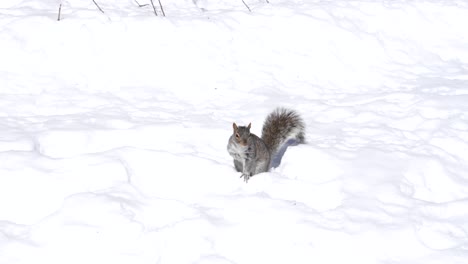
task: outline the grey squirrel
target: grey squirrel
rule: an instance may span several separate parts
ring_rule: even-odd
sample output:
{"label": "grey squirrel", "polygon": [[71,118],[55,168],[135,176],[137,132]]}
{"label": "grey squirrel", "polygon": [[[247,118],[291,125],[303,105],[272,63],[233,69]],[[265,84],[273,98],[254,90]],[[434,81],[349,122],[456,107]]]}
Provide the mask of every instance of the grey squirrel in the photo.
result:
{"label": "grey squirrel", "polygon": [[230,137],[228,142],[227,149],[229,153],[234,159],[234,164],[235,168],[238,172],[242,172],[241,178],[246,182],[254,175],[263,172],[267,172],[271,166],[272,159],[277,155],[281,147],[291,140],[294,140],[296,144],[304,143],[305,124],[299,114],[294,110],[283,108],[277,108],[269,114],[265,120],[263,125],[261,138],[250,132],[251,123],[247,126],[238,126],[233,122],[233,133]]}

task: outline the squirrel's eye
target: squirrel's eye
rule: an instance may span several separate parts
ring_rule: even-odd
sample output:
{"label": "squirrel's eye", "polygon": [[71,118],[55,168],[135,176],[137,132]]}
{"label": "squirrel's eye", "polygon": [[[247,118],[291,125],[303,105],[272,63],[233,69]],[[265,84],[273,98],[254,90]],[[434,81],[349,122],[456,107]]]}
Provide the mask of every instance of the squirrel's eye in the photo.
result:
{"label": "squirrel's eye", "polygon": [[237,132],[235,136],[237,137],[235,138],[240,138],[240,136]]}

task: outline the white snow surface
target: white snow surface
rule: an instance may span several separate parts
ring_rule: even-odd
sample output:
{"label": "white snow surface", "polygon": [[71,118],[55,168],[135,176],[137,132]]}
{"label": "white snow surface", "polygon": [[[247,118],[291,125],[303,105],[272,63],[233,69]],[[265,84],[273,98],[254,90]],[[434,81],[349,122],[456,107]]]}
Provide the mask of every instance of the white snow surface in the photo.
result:
{"label": "white snow surface", "polygon": [[[0,4],[0,264],[46,263],[51,264],[97,263],[168,264],[203,263],[231,264],[258,263],[468,264],[468,2],[460,0],[301,0],[244,0],[252,12],[239,0],[162,0],[165,18],[155,0],[157,18],[149,0],[121,0],[95,0],[105,13],[101,13],[92,0],[2,0]],[[252,177],[247,184],[239,176],[226,149],[233,122],[252,125],[252,131],[259,135],[264,117],[278,105],[295,109],[305,118],[307,144],[288,147],[278,168]],[[61,20],[57,21],[59,4],[62,3]]]}

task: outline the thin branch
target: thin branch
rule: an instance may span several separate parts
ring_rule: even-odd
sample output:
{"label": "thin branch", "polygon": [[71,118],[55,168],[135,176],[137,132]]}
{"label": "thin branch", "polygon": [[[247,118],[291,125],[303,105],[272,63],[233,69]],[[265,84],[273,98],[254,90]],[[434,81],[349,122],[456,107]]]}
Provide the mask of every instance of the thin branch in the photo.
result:
{"label": "thin branch", "polygon": [[266,3],[269,3],[269,0],[266,0]]}
{"label": "thin branch", "polygon": [[161,0],[158,0],[162,13],[164,17],[166,16],[163,8],[161,2]]}
{"label": "thin branch", "polygon": [[94,3],[103,14],[104,12],[101,8],[97,3],[95,0],[92,0]]}
{"label": "thin branch", "polygon": [[153,0],[150,0],[151,4],[153,8],[154,12],[155,15],[158,16],[156,9],[154,5],[154,4]]}
{"label": "thin branch", "polygon": [[57,21],[60,21],[61,19],[61,13],[62,3],[60,3],[58,13],[58,17]]}
{"label": "thin branch", "polygon": [[246,6],[249,11],[250,13],[251,11],[250,7],[246,4],[244,0],[242,0],[243,4]]}
{"label": "thin branch", "polygon": [[149,4],[142,4],[144,5],[141,4],[136,0],[135,1],[139,7],[144,7],[148,5]]}

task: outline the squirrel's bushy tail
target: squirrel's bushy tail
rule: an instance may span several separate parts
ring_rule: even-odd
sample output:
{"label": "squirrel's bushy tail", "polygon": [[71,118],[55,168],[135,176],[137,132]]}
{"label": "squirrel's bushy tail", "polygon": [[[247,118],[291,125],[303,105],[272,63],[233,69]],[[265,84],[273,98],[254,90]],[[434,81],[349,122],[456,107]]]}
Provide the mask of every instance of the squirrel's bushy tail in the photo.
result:
{"label": "squirrel's bushy tail", "polygon": [[299,114],[295,111],[290,109],[282,108],[278,108],[271,112],[267,117],[263,125],[262,134],[262,139],[267,146],[272,156],[274,156],[277,152],[280,147],[287,142],[292,139],[296,141],[296,144],[304,143],[304,139],[305,125],[302,119]]}

